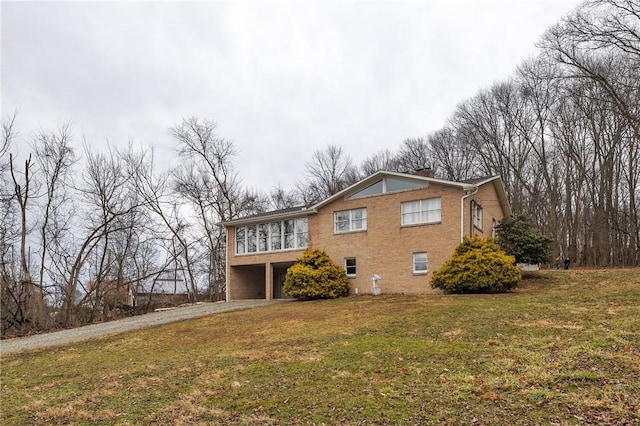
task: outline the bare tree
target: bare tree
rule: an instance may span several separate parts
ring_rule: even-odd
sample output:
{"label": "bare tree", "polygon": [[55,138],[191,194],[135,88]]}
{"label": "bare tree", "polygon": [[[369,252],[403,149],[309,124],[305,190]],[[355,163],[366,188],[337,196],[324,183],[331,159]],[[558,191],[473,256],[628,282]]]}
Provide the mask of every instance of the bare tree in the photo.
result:
{"label": "bare tree", "polygon": [[640,16],[640,2],[636,0],[588,0],[580,7],[576,13],[570,15],[565,19],[570,36],[581,43],[585,43],[597,49],[604,49],[613,48],[636,58],[640,58],[640,30],[639,26]]}
{"label": "bare tree", "polygon": [[530,186],[532,182],[527,179],[527,163],[530,148],[516,131],[516,125],[525,111],[524,103],[514,82],[495,83],[489,90],[483,90],[471,99],[459,105],[450,121],[454,127],[457,136],[476,158],[476,175],[492,175],[499,174],[502,178],[514,211],[518,212],[525,208],[526,200],[526,193],[531,191]]}
{"label": "bare tree", "polygon": [[359,177],[357,169],[352,162],[351,158],[344,152],[342,148],[335,145],[328,145],[325,150],[315,150],[311,160],[307,162],[305,166],[307,179],[297,187],[301,196],[306,205],[310,205],[337,193],[352,184],[358,181]]}
{"label": "bare tree", "polygon": [[13,194],[20,210],[20,261],[21,279],[26,283],[31,283],[31,278],[26,254],[27,246],[26,240],[28,231],[27,224],[27,207],[33,191],[32,184],[32,177],[29,175],[33,168],[32,158],[30,154],[24,164],[24,168],[22,174],[23,178],[19,178],[18,172],[14,166],[13,154],[10,153],[9,165],[13,186]]}
{"label": "bare tree", "polygon": [[[204,260],[206,267],[202,268],[207,275],[209,292],[217,299],[220,295],[218,290],[221,277],[216,273],[220,270],[216,266],[222,256],[218,253],[220,246],[219,242],[222,237],[220,228],[216,224],[218,220],[217,210],[213,208],[215,196],[218,192],[214,183],[207,174],[196,168],[192,162],[173,171],[174,187],[177,195],[189,201],[193,209],[196,220],[201,232],[197,232],[202,238],[195,237],[195,246],[202,245],[204,250],[198,250],[202,254],[191,256],[192,261],[199,259]],[[204,244],[199,243],[204,240]]]}
{"label": "bare tree", "polygon": [[15,136],[15,123],[17,116],[17,110],[11,115],[3,119],[1,124],[2,130],[2,138],[0,141],[0,175],[2,175],[8,170],[9,166],[8,156],[12,140]]}
{"label": "bare tree", "polygon": [[433,158],[439,172],[443,178],[455,181],[460,181],[475,177],[476,167],[476,160],[472,150],[465,146],[461,138],[459,138],[452,127],[446,127],[428,136],[428,141]]}
{"label": "bare tree", "polygon": [[271,210],[279,210],[292,208],[301,204],[298,194],[295,190],[288,190],[280,186],[272,188],[268,196],[268,200],[269,206]]}
{"label": "bare tree", "polygon": [[191,259],[207,259],[207,277],[209,292],[216,298],[221,298],[224,291],[225,252],[224,233],[216,224],[223,221],[249,215],[266,210],[268,201],[257,192],[243,187],[240,179],[233,166],[233,160],[236,155],[235,147],[231,141],[221,138],[216,134],[217,124],[213,121],[190,117],[170,129],[170,133],[178,144],[177,152],[187,162],[173,172],[174,188],[178,196],[183,197],[188,200],[194,211],[197,222],[202,232],[202,238],[194,237],[195,248],[200,241],[205,241],[203,253],[194,253]]}
{"label": "bare tree", "polygon": [[142,152],[135,155],[128,155],[128,173],[134,180],[137,193],[146,208],[150,210],[160,222],[161,226],[170,233],[171,238],[164,240],[168,242],[176,241],[180,249],[176,255],[184,259],[183,266],[186,272],[186,286],[194,300],[198,294],[198,286],[192,258],[192,253],[194,249],[194,243],[188,232],[192,225],[184,217],[181,207],[182,203],[175,196],[171,190],[171,174],[167,172],[156,175],[154,169],[153,152]]}
{"label": "bare tree", "polygon": [[[565,78],[586,78],[592,80],[602,87],[619,113],[627,120],[634,131],[636,138],[640,138],[640,106],[637,81],[640,76],[640,69],[637,65],[640,61],[640,3],[636,0],[592,0],[586,2],[576,13],[568,16],[563,21],[548,30],[539,45],[560,64],[564,66]],[[604,62],[615,62],[615,66],[609,66]]]}
{"label": "bare tree", "polygon": [[13,240],[20,234],[16,232],[15,219],[16,221],[15,209],[13,200],[15,195],[14,190],[9,173],[10,163],[10,152],[11,142],[15,135],[15,127],[16,112],[12,115],[2,120],[2,138],[0,141],[0,242],[0,259],[3,269],[2,273],[5,274],[9,272],[11,262],[7,258]]}
{"label": "bare tree", "polygon": [[360,169],[364,177],[369,176],[379,171],[386,171],[399,172],[403,171],[396,154],[389,150],[385,149],[366,158],[360,165]]}
{"label": "bare tree", "polygon": [[179,155],[185,159],[194,161],[194,166],[200,176],[213,180],[206,185],[210,202],[220,220],[229,220],[237,217],[242,211],[238,211],[241,187],[241,182],[237,174],[233,169],[233,159],[237,153],[232,142],[218,137],[216,133],[217,124],[213,121],[199,119],[192,117],[184,120],[178,125],[170,129],[170,133],[178,143],[177,150]]}
{"label": "bare tree", "polygon": [[430,146],[424,138],[410,138],[403,141],[396,157],[398,168],[406,172],[411,172],[424,169],[432,169],[434,165],[433,162]]}
{"label": "bare tree", "polygon": [[[30,268],[27,257],[27,209],[30,198],[34,195],[33,182],[30,173],[32,169],[31,156],[25,162],[25,167],[21,174],[15,167],[13,154],[10,150],[12,141],[16,136],[15,124],[16,112],[2,121],[2,141],[0,145],[0,151],[2,162],[0,167],[2,183],[0,196],[2,204],[2,222],[0,247],[1,251],[1,302],[2,336],[11,328],[19,331],[28,326],[33,320],[33,313],[30,308],[33,292],[31,286]],[[15,262],[14,251],[15,243],[19,248],[19,260]]]}
{"label": "bare tree", "polygon": [[[629,198],[629,232],[631,239],[630,243],[635,253],[640,252],[640,236],[638,208],[638,191],[637,159],[640,143],[640,66],[640,4],[637,0],[594,0],[585,2],[575,13],[569,15],[561,22],[548,30],[540,43],[544,53],[550,58],[558,63],[562,73],[560,77],[568,81],[578,81],[591,82],[602,90],[597,94],[598,103],[609,110],[608,115],[617,115],[626,121],[629,131],[620,138],[620,142],[625,148],[620,160],[626,161],[627,166],[620,170],[627,184],[625,191]],[[640,261],[636,253],[634,263]]]}
{"label": "bare tree", "polygon": [[47,252],[49,248],[50,238],[56,240],[59,233],[68,229],[68,220],[63,213],[64,204],[69,202],[70,195],[67,181],[70,175],[72,166],[76,160],[75,154],[71,146],[71,123],[65,123],[59,129],[57,133],[40,131],[36,136],[33,146],[39,173],[45,189],[44,206],[41,213],[41,222],[39,227],[40,239],[40,265],[38,277],[38,284],[41,291],[45,291],[45,273],[47,262]]}
{"label": "bare tree", "polygon": [[[73,239],[64,256],[68,260],[63,264],[68,268],[65,272],[65,282],[60,288],[62,299],[60,322],[65,325],[73,325],[77,323],[90,322],[98,315],[103,302],[104,285],[113,278],[113,258],[111,254],[111,242],[128,226],[121,219],[139,208],[140,201],[132,192],[135,188],[131,183],[127,170],[119,152],[109,146],[107,153],[97,153],[92,151],[85,142],[86,169],[82,175],[82,181],[78,186],[78,194],[82,201],[80,207],[81,219],[80,227],[76,231],[82,237]],[[79,310],[87,308],[88,312],[78,317]]]}

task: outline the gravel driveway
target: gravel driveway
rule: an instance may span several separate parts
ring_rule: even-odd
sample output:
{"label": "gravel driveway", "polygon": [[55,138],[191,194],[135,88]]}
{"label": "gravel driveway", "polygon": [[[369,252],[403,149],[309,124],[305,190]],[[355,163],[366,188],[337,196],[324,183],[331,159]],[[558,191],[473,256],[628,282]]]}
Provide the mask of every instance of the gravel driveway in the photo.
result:
{"label": "gravel driveway", "polygon": [[103,323],[99,323],[77,328],[26,337],[9,339],[0,341],[0,352],[2,356],[27,350],[39,349],[83,341],[95,338],[114,335],[173,322],[205,316],[217,313],[246,309],[278,303],[282,303],[282,300],[242,300],[238,301],[210,303],[203,303],[175,308]]}

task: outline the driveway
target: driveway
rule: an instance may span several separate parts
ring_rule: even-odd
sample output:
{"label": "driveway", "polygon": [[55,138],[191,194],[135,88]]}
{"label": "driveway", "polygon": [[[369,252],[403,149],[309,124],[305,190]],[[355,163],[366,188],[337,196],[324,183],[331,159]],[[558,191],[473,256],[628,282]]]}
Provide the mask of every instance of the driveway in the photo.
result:
{"label": "driveway", "polygon": [[77,328],[19,338],[8,339],[0,341],[0,352],[2,356],[28,350],[40,349],[124,333],[131,331],[179,321],[201,317],[213,314],[270,305],[284,302],[280,300],[240,300],[230,302],[202,303],[180,307],[103,323],[94,324]]}

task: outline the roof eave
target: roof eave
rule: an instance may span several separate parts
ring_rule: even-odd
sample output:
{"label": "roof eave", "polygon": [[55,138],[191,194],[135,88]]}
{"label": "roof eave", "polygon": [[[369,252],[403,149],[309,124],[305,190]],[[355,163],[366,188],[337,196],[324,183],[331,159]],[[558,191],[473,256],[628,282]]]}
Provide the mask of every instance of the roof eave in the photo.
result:
{"label": "roof eave", "polygon": [[501,204],[504,208],[505,217],[511,216],[512,212],[510,206],[506,192],[501,176],[497,175],[487,179],[477,185],[485,184],[491,182],[493,182],[495,188],[499,199]]}
{"label": "roof eave", "polygon": [[311,214],[315,214],[317,212],[312,208],[307,208],[290,212],[278,213],[269,215],[269,214],[251,217],[236,219],[217,223],[220,226],[225,226],[223,227],[254,224],[276,220],[294,219],[307,216]]}

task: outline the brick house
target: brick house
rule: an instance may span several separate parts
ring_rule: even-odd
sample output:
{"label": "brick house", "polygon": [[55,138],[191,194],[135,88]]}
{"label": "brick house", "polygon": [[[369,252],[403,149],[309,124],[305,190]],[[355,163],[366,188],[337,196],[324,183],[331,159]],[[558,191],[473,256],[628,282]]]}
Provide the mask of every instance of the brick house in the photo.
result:
{"label": "brick house", "polygon": [[511,213],[502,182],[499,176],[456,182],[434,178],[431,173],[413,174],[380,171],[366,178],[313,206],[274,211],[250,217],[224,222],[227,234],[227,300],[285,298],[282,288],[286,271],[307,247],[324,249],[336,264],[343,265],[350,279],[350,294],[370,293],[372,288],[372,275],[380,276],[378,285],[383,293],[433,293],[429,283],[433,271],[441,266],[451,255],[464,236],[493,236],[498,222]]}

